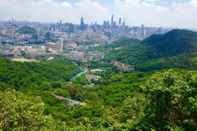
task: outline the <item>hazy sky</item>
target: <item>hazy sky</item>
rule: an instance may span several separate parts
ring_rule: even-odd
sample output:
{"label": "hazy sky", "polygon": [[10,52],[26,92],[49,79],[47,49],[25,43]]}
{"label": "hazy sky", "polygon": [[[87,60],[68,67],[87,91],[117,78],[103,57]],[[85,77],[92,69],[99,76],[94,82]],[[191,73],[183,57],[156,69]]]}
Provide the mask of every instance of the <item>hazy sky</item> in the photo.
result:
{"label": "hazy sky", "polygon": [[193,28],[197,28],[197,0],[0,0],[0,20],[7,20],[13,18],[17,20],[39,21],[44,22],[55,22],[61,20],[65,22],[70,22],[79,23],[80,16],[84,16],[87,23],[98,21],[96,22],[100,23],[104,20],[109,20],[112,14],[116,15],[116,20],[120,16],[124,18],[127,24],[132,25],[137,25],[144,24],[150,26],[161,26],[174,27]]}

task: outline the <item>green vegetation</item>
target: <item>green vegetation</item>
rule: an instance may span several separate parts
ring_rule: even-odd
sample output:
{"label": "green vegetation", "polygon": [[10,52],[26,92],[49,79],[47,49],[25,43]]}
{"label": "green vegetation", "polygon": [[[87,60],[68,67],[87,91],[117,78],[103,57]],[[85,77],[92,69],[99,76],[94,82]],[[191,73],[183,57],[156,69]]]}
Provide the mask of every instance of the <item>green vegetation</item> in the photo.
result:
{"label": "green vegetation", "polygon": [[178,130],[182,129],[187,130],[196,130],[197,128],[197,121],[196,117],[197,111],[197,93],[196,95],[197,87],[197,74],[196,72],[188,71],[189,72],[183,71],[178,71],[170,70],[166,72],[161,72],[157,73],[151,77],[151,79],[145,84],[144,89],[147,95],[147,99],[149,100],[149,104],[146,109],[147,109],[145,115],[146,120],[145,121],[145,128],[148,127],[153,127],[159,130]]}
{"label": "green vegetation", "polygon": [[37,31],[33,28],[29,26],[23,26],[17,30],[18,33],[23,34],[36,35],[37,33]]}
{"label": "green vegetation", "polygon": [[116,42],[114,44],[103,47],[99,50],[106,52],[105,58],[103,61],[106,65],[107,63],[109,68],[111,60],[115,60],[126,64],[129,64],[136,67],[134,68],[139,71],[150,71],[163,69],[168,68],[178,68],[195,69],[197,68],[195,59],[197,56],[196,54],[197,50],[197,33],[195,32],[184,30],[174,30],[162,35],[154,35],[148,38],[143,41],[134,40],[130,39],[123,39]]}
{"label": "green vegetation", "polygon": [[19,92],[17,92],[13,90],[8,90],[4,91],[0,91],[0,105],[1,106],[0,111],[0,129],[9,130],[55,130],[57,125],[55,125],[55,121],[49,114],[48,116],[43,114],[44,112],[44,104],[40,98],[39,97],[35,97],[27,96]]}
{"label": "green vegetation", "polygon": [[106,59],[109,60],[115,60],[120,61],[124,63],[132,64],[136,64],[142,62],[147,59],[148,59],[148,56],[144,55],[148,49],[148,47],[143,44],[138,40],[128,39],[123,39],[116,42],[111,45],[106,46],[104,47],[106,54]]}
{"label": "green vegetation", "polygon": [[61,86],[61,83],[65,82],[71,79],[71,77],[79,71],[78,67],[69,61],[62,58],[54,59],[56,60],[47,61],[24,63],[10,61],[2,58],[0,58],[0,87],[4,88],[11,87],[15,88],[16,89],[24,88],[37,87],[45,87],[47,88],[48,86],[57,87]]}
{"label": "green vegetation", "polygon": [[[63,58],[58,57],[50,61],[44,60],[37,62],[15,62],[1,58],[0,63],[0,130],[38,130],[49,131],[60,130],[76,131],[80,130],[84,131],[95,130],[107,131],[113,130],[117,131],[122,130],[128,131],[133,130],[156,130],[161,131],[166,130],[179,131],[192,131],[197,129],[197,71],[195,70],[197,66],[197,56],[195,50],[186,50],[182,51],[177,43],[175,50],[180,49],[180,52],[174,52],[173,47],[167,56],[165,52],[167,49],[158,50],[154,49],[152,44],[144,43],[137,40],[123,39],[113,44],[98,48],[107,54],[106,58],[100,62],[90,63],[89,67],[101,67],[107,70],[102,71],[93,75],[99,75],[102,79],[92,82],[87,80],[86,74],[92,71],[83,72],[82,67],[78,67],[73,62]],[[133,72],[124,72],[114,71],[114,67],[110,65],[112,60],[114,60],[136,66],[137,71]],[[153,54],[160,52],[158,56]]]}
{"label": "green vegetation", "polygon": [[[16,32],[20,34],[30,35],[32,38],[33,39],[37,39],[38,37],[38,35],[36,29],[32,28],[34,27],[27,26],[23,26],[19,28]],[[30,41],[30,40],[28,42],[32,43]]]}
{"label": "green vegetation", "polygon": [[150,37],[143,41],[145,44],[151,46],[154,52],[154,54],[152,54],[152,57],[157,57],[155,58],[166,56],[173,56],[185,53],[189,53],[196,52],[197,50],[197,33],[195,32],[190,31],[186,30],[174,30],[162,35],[154,35]]}
{"label": "green vegetation", "polygon": [[[42,89],[41,87],[36,89],[32,88],[19,89],[18,91],[8,90],[0,90],[0,106],[2,107],[0,111],[2,115],[0,115],[1,125],[1,129],[21,129],[60,130],[65,128],[69,130],[128,130],[135,129],[180,130],[193,130],[197,128],[197,121],[196,116],[197,112],[197,100],[196,96],[197,90],[197,71],[175,70],[167,70],[154,73],[116,73],[108,74],[104,80],[93,88],[84,88],[80,82],[74,83],[66,83],[61,87]],[[82,102],[87,103],[83,106],[70,106],[63,101],[56,98],[51,94],[54,94]]]}

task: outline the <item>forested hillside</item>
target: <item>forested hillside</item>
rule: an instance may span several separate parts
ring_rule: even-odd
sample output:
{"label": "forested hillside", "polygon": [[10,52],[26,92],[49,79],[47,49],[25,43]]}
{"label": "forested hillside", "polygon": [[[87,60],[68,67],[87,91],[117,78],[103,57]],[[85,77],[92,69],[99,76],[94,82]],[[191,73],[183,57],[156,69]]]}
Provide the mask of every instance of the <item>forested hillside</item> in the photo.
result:
{"label": "forested hillside", "polygon": [[15,88],[16,89],[24,88],[37,87],[51,85],[61,85],[62,82],[65,82],[71,79],[75,74],[79,72],[79,68],[74,64],[70,61],[62,58],[58,58],[54,60],[46,61],[48,60],[37,62],[29,62],[31,63],[25,62],[23,63],[19,62],[15,62],[1,58],[0,59],[0,87],[4,88],[11,87]]}
{"label": "forested hillside", "polygon": [[106,53],[105,60],[103,61],[108,61],[115,60],[128,64],[135,66],[135,69],[139,71],[149,71],[162,69],[167,68],[176,68],[174,67],[183,68],[197,69],[196,63],[196,59],[197,55],[196,56],[197,46],[197,33],[195,32],[184,30],[173,30],[163,35],[154,35],[148,38],[143,41],[134,40],[130,39],[123,39],[118,41],[113,44],[103,48],[103,49]]}
{"label": "forested hillside", "polygon": [[173,56],[185,53],[189,53],[196,52],[197,50],[197,32],[193,32],[188,30],[173,30],[163,35],[153,35],[150,37],[144,40],[143,43],[144,43],[152,48],[154,52],[153,57],[154,57]]}
{"label": "forested hillside", "polygon": [[148,56],[145,56],[146,51],[149,50],[148,47],[143,44],[138,40],[132,39],[122,39],[118,41],[117,41],[110,45],[108,45],[104,47],[104,51],[106,52],[106,57],[104,57],[108,60],[117,60],[126,63],[135,64],[141,62],[142,62],[148,58]]}
{"label": "forested hillside", "polygon": [[[20,131],[26,130],[57,131],[61,130],[76,131],[97,131],[113,130],[117,131],[144,130],[156,130],[161,131],[165,130],[180,131],[195,131],[197,127],[197,53],[195,49],[195,36],[192,32],[176,30],[161,36],[152,36],[143,42],[138,40],[122,39],[110,45],[99,47],[96,49],[107,54],[103,60],[92,63],[75,63],[62,57],[56,57],[51,60],[44,59],[33,62],[16,62],[0,57],[0,130],[15,130]],[[117,70],[114,70],[114,66],[112,61],[116,61],[130,65],[135,66],[135,70],[126,72]],[[173,40],[174,45],[165,39]],[[161,41],[163,44],[159,46]],[[169,50],[169,54],[165,52]],[[160,37],[159,39],[154,37]]]}
{"label": "forested hillside", "polygon": [[17,31],[17,33],[23,34],[36,35],[37,31],[33,28],[29,26],[22,26],[24,27],[20,27]]}
{"label": "forested hillside", "polygon": [[[110,75],[101,83],[93,88],[87,88],[81,85],[72,83],[65,84],[63,87],[50,88],[46,89],[33,89],[19,90],[17,91],[5,89],[0,91],[0,99],[1,113],[0,118],[1,122],[0,127],[1,129],[14,130],[12,129],[21,130],[29,129],[36,130],[92,130],[130,130],[135,129],[142,130],[148,130],[152,129],[161,130],[195,130],[197,127],[197,121],[196,116],[197,112],[197,100],[196,96],[197,84],[197,71],[175,70],[167,70],[154,73],[145,74],[143,73],[114,73]],[[70,106],[63,98],[67,98],[78,101],[83,102],[83,105]],[[56,98],[53,94],[60,96]]]}

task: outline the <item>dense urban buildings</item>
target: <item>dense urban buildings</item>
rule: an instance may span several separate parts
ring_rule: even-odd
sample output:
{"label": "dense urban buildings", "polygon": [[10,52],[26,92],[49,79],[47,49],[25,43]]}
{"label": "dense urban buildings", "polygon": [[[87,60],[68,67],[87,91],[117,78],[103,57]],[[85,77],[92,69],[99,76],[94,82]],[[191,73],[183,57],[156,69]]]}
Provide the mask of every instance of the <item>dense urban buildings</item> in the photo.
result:
{"label": "dense urban buildings", "polygon": [[122,38],[130,38],[142,40],[148,37],[153,34],[162,34],[170,30],[166,28],[150,27],[146,27],[145,25],[137,26],[132,27],[127,25],[124,19],[120,17],[116,19],[116,18],[113,14],[110,20],[105,21],[101,24],[93,23],[95,24],[87,24],[84,17],[80,18],[79,24],[65,23],[61,20],[56,23],[48,23],[24,22],[12,20],[0,22],[0,44],[1,54],[8,57],[27,57],[31,58],[48,55],[56,55],[60,54],[72,59],[79,61],[87,61],[96,59],[101,59],[103,56],[101,52],[90,51],[92,49],[105,44],[109,44],[112,42]]}

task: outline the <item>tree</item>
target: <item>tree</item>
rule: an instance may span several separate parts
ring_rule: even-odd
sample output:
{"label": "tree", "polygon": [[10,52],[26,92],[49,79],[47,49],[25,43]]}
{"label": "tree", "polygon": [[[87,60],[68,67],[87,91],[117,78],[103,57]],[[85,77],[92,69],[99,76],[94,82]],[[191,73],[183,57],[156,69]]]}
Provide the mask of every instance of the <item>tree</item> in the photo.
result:
{"label": "tree", "polygon": [[13,90],[8,90],[10,91],[0,91],[0,129],[7,130],[55,130],[56,126],[54,119],[50,116],[44,115],[44,104],[40,98],[39,97],[35,97],[25,96],[24,94],[17,92]]}
{"label": "tree", "polygon": [[197,74],[192,72],[180,71],[169,70],[169,71],[158,73],[154,75],[153,76],[147,83],[145,86],[146,93],[148,94],[146,98],[150,99],[150,103],[147,109],[146,113],[146,117],[148,121],[147,123],[154,128],[161,130],[174,129],[178,127],[180,129],[182,128],[188,130],[192,130],[197,129]]}

